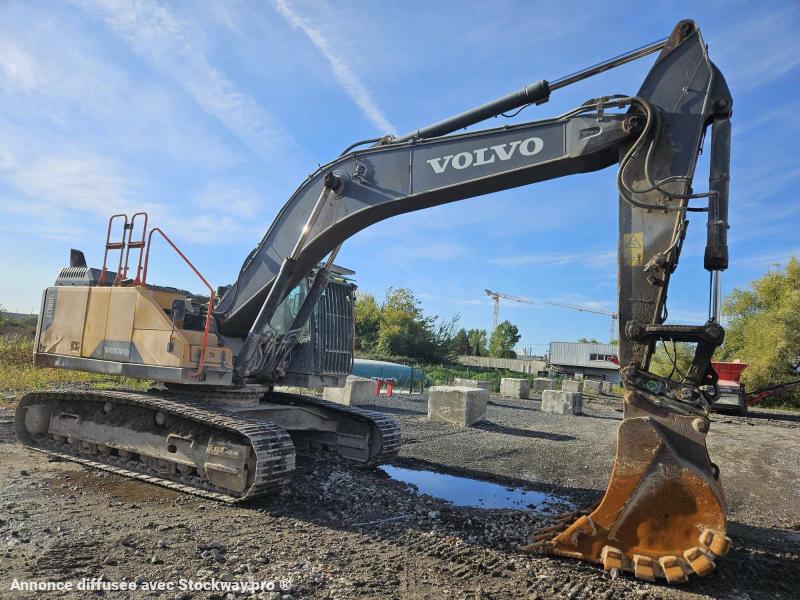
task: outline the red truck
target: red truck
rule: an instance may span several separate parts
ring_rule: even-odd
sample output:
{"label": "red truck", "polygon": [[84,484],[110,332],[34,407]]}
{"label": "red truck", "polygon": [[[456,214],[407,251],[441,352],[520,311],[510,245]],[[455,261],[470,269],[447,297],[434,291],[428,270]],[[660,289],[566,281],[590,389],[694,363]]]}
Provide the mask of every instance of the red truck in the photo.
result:
{"label": "red truck", "polygon": [[728,362],[720,362],[712,361],[712,365],[719,377],[718,384],[720,396],[712,405],[712,409],[716,412],[728,412],[741,415],[746,415],[748,406],[743,385],[740,380],[742,372],[749,365],[740,361]]}
{"label": "red truck", "polygon": [[749,365],[740,361],[726,362],[711,361],[719,377],[718,384],[721,397],[712,404],[712,409],[717,412],[727,412],[742,415],[747,415],[747,406],[756,404],[765,398],[779,393],[789,388],[800,385],[800,379],[773,385],[747,394],[740,380],[742,372]]}

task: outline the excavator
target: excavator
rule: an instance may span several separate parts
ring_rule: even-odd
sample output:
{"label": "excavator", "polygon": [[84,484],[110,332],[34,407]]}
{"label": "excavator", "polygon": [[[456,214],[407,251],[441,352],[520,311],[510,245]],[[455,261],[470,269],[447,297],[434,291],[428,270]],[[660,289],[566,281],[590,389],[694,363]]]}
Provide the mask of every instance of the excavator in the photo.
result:
{"label": "excavator", "polygon": [[[290,482],[297,455],[319,456],[368,468],[393,459],[402,443],[398,423],[383,413],[328,403],[305,394],[280,392],[277,386],[312,387],[342,385],[353,362],[355,286],[349,272],[333,263],[343,243],[360,230],[392,216],[560,177],[601,170],[616,164],[619,222],[618,269],[619,358],[625,392],[615,460],[606,493],[595,507],[556,519],[554,527],[536,532],[522,550],[582,559],[647,580],[685,581],[691,574],[707,575],[727,550],[725,498],[718,469],[708,456],[709,406],[720,394],[710,357],[725,337],[720,322],[720,275],[728,266],[727,232],[732,99],[724,77],[711,60],[697,23],[684,19],[663,39],[553,81],[538,81],[520,90],[411,133],[356,142],[308,177],[289,198],[258,245],[245,260],[233,285],[214,289],[160,227],[148,229],[147,214],[114,215],[109,222],[102,268],[89,268],[82,252],[73,249],[69,265],[43,294],[34,352],[35,365],[153,380],[159,384],[145,392],[75,388],[28,393],[20,399],[14,420],[18,439],[29,448],[136,479],[230,503],[278,493]],[[487,119],[546,102],[556,90],[653,53],[659,54],[636,94],[599,96],[555,118],[479,130],[460,131]],[[710,272],[709,320],[700,326],[668,323],[667,290],[686,238],[689,212],[707,212],[704,268]],[[201,295],[147,282],[148,265],[156,234],[178,253],[208,292]],[[662,340],[697,344],[693,361],[682,381],[664,379],[647,370],[656,344]],[[711,131],[708,190],[695,192],[692,182],[707,130]]]}

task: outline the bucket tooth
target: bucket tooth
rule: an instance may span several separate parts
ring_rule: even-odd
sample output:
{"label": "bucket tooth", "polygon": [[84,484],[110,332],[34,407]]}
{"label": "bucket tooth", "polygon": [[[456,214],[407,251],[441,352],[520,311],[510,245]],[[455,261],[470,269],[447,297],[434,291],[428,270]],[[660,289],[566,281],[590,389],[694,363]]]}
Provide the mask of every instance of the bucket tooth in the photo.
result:
{"label": "bucket tooth", "polygon": [[700,543],[702,547],[706,547],[713,554],[720,557],[724,557],[727,553],[731,544],[731,539],[723,533],[716,532],[712,530],[705,530],[700,537]]}
{"label": "bucket tooth", "polygon": [[659,558],[659,565],[661,568],[668,583],[682,583],[687,581],[687,574],[679,558],[675,556],[666,556]]}
{"label": "bucket tooth", "polygon": [[653,559],[647,556],[641,555],[633,555],[634,574],[636,578],[652,582],[655,582],[656,578],[656,568]]}
{"label": "bucket tooth", "polygon": [[606,545],[601,552],[601,557],[604,569],[608,571],[615,569],[622,571],[623,567],[624,556],[621,550]]}
{"label": "bucket tooth", "polygon": [[685,551],[684,556],[685,560],[695,573],[702,576],[707,574],[715,568],[715,563],[701,548],[696,547]]}
{"label": "bucket tooth", "polygon": [[691,426],[698,417],[670,413],[649,403],[631,391],[625,396],[625,414],[617,435],[617,453],[608,487],[603,498],[591,511],[547,537],[553,528],[535,532],[533,543],[520,549],[527,551],[536,551],[585,560],[603,565],[605,569],[620,568],[648,581],[663,577],[670,583],[684,582],[689,574],[705,575],[715,568],[714,558],[725,554],[731,542],[726,535],[725,500],[716,470],[709,460],[705,442],[707,428]]}

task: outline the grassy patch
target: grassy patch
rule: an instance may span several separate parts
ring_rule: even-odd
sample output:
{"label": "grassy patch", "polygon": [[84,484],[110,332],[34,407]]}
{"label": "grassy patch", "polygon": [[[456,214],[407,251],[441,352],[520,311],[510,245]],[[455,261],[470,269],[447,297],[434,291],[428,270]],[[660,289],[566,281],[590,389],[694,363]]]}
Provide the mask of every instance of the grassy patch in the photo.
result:
{"label": "grassy patch", "polygon": [[43,368],[33,366],[33,342],[28,339],[11,336],[0,337],[0,404],[7,405],[14,404],[17,398],[25,392],[50,388],[64,388],[72,386],[99,389],[112,388],[147,389],[153,385],[152,381],[142,380],[63,369]]}
{"label": "grassy patch", "polygon": [[455,378],[462,378],[480,381],[489,381],[492,385],[492,391],[499,392],[502,378],[515,378],[528,379],[532,389],[534,380],[538,375],[529,375],[505,369],[486,368],[456,364],[446,365],[428,365],[421,367],[426,376],[426,385],[447,385]]}
{"label": "grassy patch", "polygon": [[0,336],[7,337],[29,339],[33,339],[35,332],[38,318],[34,315],[13,315],[3,311],[0,306]]}

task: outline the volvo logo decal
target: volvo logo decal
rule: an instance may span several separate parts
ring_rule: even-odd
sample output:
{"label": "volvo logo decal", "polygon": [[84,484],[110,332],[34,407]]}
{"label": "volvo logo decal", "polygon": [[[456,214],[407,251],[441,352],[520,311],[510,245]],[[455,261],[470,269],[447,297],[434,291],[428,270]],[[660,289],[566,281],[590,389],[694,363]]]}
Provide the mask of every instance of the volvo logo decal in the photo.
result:
{"label": "volvo logo decal", "polygon": [[521,156],[534,156],[543,150],[544,142],[540,137],[530,137],[523,140],[518,140],[507,143],[491,146],[430,159],[426,161],[436,174],[442,174],[450,168],[458,170],[486,165],[509,160],[518,152]]}

